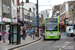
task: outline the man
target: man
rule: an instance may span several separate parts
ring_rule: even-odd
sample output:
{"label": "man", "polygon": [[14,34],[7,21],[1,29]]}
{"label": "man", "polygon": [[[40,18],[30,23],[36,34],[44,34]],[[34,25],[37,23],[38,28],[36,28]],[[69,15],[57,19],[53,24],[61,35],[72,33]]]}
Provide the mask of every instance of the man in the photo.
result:
{"label": "man", "polygon": [[8,30],[9,34],[8,38],[9,42],[9,46],[11,43],[11,32],[9,28],[9,32]]}
{"label": "man", "polygon": [[23,37],[24,41],[26,37],[26,31],[24,27],[23,29]]}

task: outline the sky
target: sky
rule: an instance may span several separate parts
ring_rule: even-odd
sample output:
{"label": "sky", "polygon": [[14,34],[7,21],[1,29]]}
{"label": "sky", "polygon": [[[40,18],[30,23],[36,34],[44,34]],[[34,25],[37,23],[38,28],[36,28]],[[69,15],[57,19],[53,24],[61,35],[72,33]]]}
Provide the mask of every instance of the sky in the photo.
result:
{"label": "sky", "polygon": [[[39,12],[46,9],[50,9],[54,6],[53,5],[56,5],[61,4],[65,1],[67,0],[38,0],[39,2]],[[29,2],[34,2],[32,3],[36,4],[37,0],[29,0]],[[41,6],[43,5],[50,5],[52,6]],[[27,0],[23,0],[25,2]],[[22,0],[20,0],[21,3]]]}
{"label": "sky", "polygon": [[[47,9],[52,9],[52,8],[54,5],[62,4],[64,2],[69,0],[38,0],[39,1],[39,7],[38,10],[39,10],[39,14],[42,11]],[[37,0],[29,0],[29,2],[33,2],[34,4],[36,4]],[[48,6],[42,6],[42,5],[48,5]],[[20,0],[20,3],[22,0]],[[23,0],[25,2],[26,0]],[[51,11],[52,14],[52,11]],[[50,5],[50,6],[49,5]]]}

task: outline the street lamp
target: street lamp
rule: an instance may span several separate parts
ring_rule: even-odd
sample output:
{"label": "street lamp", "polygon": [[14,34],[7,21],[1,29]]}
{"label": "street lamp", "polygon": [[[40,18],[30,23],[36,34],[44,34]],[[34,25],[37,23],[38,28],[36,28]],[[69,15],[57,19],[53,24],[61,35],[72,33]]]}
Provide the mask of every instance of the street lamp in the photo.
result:
{"label": "street lamp", "polygon": [[74,26],[74,22],[73,13],[74,9],[72,9],[72,23]]}
{"label": "street lamp", "polygon": [[29,8],[29,26],[30,24],[30,16],[31,8]]}
{"label": "street lamp", "polygon": [[38,0],[37,1],[37,23],[38,29],[37,33],[38,31],[38,37],[39,35],[39,21],[38,10]]}
{"label": "street lamp", "polygon": [[22,15],[23,25],[24,23],[24,11],[23,4],[23,0],[22,1]]}

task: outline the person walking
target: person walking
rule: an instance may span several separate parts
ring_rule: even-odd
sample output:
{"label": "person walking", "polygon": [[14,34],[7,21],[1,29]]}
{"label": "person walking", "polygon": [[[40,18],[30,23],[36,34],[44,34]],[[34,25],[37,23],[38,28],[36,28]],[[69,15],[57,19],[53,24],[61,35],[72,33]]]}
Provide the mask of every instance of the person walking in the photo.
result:
{"label": "person walking", "polygon": [[2,38],[1,37],[2,37],[2,33],[0,32],[0,42]]}
{"label": "person walking", "polygon": [[23,33],[21,29],[20,34],[20,39],[22,37],[23,40]]}
{"label": "person walking", "polygon": [[30,35],[32,39],[33,32],[32,28],[31,30],[30,28]]}
{"label": "person walking", "polygon": [[8,34],[9,46],[11,43],[11,32],[9,28]]}
{"label": "person walking", "polygon": [[4,28],[2,32],[3,36],[3,40],[5,44],[6,38],[6,33]]}
{"label": "person walking", "polygon": [[28,35],[30,35],[30,31],[29,33],[30,29],[29,27],[28,30]]}
{"label": "person walking", "polygon": [[66,29],[65,23],[62,27],[63,31],[63,35],[65,35],[66,31],[65,33]]}
{"label": "person walking", "polygon": [[23,37],[24,41],[26,37],[26,31],[24,27],[23,29]]}
{"label": "person walking", "polygon": [[26,29],[26,35],[28,35],[28,29]]}

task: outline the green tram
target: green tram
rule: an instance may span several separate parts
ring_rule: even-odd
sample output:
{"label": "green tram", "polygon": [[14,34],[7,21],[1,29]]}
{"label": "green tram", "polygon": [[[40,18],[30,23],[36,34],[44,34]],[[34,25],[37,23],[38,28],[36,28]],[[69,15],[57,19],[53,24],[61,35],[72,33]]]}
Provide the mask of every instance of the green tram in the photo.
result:
{"label": "green tram", "polygon": [[45,27],[45,33],[43,34],[43,38],[46,39],[60,39],[60,35],[59,28],[59,21],[60,23],[59,18],[46,18],[42,21],[44,21]]}

